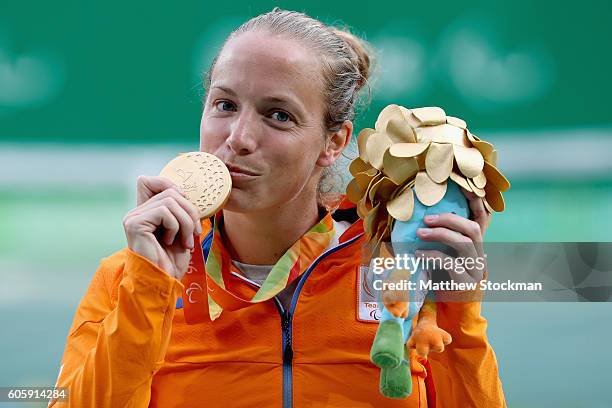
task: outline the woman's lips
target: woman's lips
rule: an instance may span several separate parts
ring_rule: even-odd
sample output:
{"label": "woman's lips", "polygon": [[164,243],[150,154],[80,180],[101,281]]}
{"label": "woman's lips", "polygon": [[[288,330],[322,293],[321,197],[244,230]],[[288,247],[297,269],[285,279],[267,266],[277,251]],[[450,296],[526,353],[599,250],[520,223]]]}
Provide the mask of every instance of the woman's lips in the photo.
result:
{"label": "woman's lips", "polygon": [[232,178],[233,179],[238,179],[243,180],[255,178],[257,176],[239,172],[230,171],[230,175]]}
{"label": "woman's lips", "polygon": [[256,173],[249,170],[244,169],[237,166],[226,164],[227,167],[229,171],[232,178],[233,179],[244,180],[253,178],[259,176]]}

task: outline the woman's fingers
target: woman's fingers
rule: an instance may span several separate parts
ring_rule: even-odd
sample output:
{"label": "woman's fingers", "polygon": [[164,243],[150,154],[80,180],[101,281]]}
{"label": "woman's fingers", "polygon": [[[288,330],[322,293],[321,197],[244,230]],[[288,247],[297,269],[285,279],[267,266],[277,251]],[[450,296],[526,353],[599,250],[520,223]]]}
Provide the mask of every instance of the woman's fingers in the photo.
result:
{"label": "woman's fingers", "polygon": [[173,197],[165,197],[158,200],[149,202],[142,206],[138,212],[134,216],[136,221],[147,222],[151,225],[152,232],[155,231],[157,226],[162,225],[165,229],[162,239],[166,245],[171,245],[179,235],[182,245],[190,249],[194,246],[194,233],[195,225],[192,218],[178,203]]}
{"label": "woman's fingers", "polygon": [[445,270],[448,272],[451,279],[457,282],[466,282],[470,280],[469,275],[466,279],[467,274],[458,272],[451,268],[445,267],[448,265],[454,265],[455,258],[443,252],[436,250],[415,250],[415,256],[424,260],[423,268],[427,270],[432,270],[440,269]]}
{"label": "woman's fingers", "polygon": [[[163,243],[169,246],[173,243],[175,238],[181,229],[180,224],[176,217],[168,207],[164,206],[160,206],[151,210],[151,214],[160,217],[156,219],[161,220],[161,224],[164,228],[163,234],[161,238]],[[183,241],[183,246],[190,248],[189,243]]]}
{"label": "woman's fingers", "polygon": [[161,176],[139,176],[137,179],[137,207],[148,201],[152,197],[168,189],[174,189],[178,191],[178,187],[169,179]]}
{"label": "woman's fingers", "polygon": [[490,223],[492,218],[492,214],[487,211],[480,197],[476,196],[476,194],[462,188],[462,191],[468,200],[471,213],[470,218],[479,224],[481,229],[481,236],[485,236],[484,235]]}
{"label": "woman's fingers", "polygon": [[193,219],[176,200],[171,197],[167,197],[158,201],[160,207],[166,207],[176,219],[179,225],[179,230],[170,232],[166,231],[164,234],[164,241],[167,245],[171,245],[178,234],[180,236],[181,242],[184,246],[190,249],[194,248],[194,233],[196,224],[195,224]]}
{"label": "woman's fingers", "polygon": [[[482,237],[481,226],[475,221],[470,220],[466,218],[453,213],[442,213],[444,214],[433,215],[429,215],[424,218],[424,220],[428,227],[435,229],[438,227],[448,229],[464,236],[463,238],[458,236],[459,235],[440,233],[448,239],[457,238],[464,250],[460,252],[472,252],[465,250],[466,244],[465,237],[468,237],[472,244],[467,243],[467,247],[474,246],[479,257],[480,256],[484,256],[484,249],[482,243]],[[429,236],[428,240],[434,240]]]}
{"label": "woman's fingers", "polygon": [[179,231],[180,225],[176,218],[167,207],[160,206],[138,214],[130,213],[124,218],[124,225],[128,238],[131,236],[139,236],[152,233],[157,230],[158,226],[163,226],[168,234],[167,237],[176,235]]}
{"label": "woman's fingers", "polygon": [[180,206],[189,216],[192,220],[195,228],[195,233],[200,234],[201,230],[200,218],[198,209],[176,189],[172,188],[165,190],[149,199],[149,200],[134,210],[135,213],[139,213],[147,210],[147,209],[157,205],[156,202],[169,199],[168,198],[175,200]]}
{"label": "woman's fingers", "polygon": [[436,227],[434,228],[421,228],[417,230],[417,235],[421,240],[439,242],[455,249],[458,255],[464,257],[478,257],[479,255],[473,242],[470,238],[454,230],[444,227]]}

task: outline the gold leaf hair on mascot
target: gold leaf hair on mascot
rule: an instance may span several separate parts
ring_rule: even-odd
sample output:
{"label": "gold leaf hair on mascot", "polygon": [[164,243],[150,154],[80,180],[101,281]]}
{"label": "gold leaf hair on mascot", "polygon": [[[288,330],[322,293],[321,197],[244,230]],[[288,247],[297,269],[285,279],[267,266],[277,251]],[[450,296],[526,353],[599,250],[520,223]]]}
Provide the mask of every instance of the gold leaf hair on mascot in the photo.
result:
{"label": "gold leaf hair on mascot", "polygon": [[[408,253],[414,257],[414,248],[438,249],[446,253],[451,249],[441,245],[420,241],[416,234],[417,229],[426,226],[422,219],[427,215],[453,212],[466,218],[470,215],[468,202],[460,187],[473,193],[480,198],[488,212],[502,212],[505,206],[502,193],[510,187],[509,182],[496,167],[497,153],[492,144],[482,140],[471,133],[463,120],[449,116],[440,107],[427,107],[412,109],[390,104],[380,112],[374,129],[366,128],[360,132],[357,139],[359,156],[350,163],[349,170],[353,177],[347,187],[347,197],[357,205],[358,214],[363,220],[366,239],[374,253],[382,257],[392,257]],[[422,358],[426,358],[429,351],[442,352],[452,341],[450,334],[437,325],[434,293],[412,293],[412,299],[407,291],[383,290],[379,305],[383,313],[371,350],[371,361],[381,369],[380,392],[390,398],[405,398],[412,393],[409,352],[412,348]],[[393,269],[386,272],[387,282],[422,279],[425,270]],[[413,320],[416,316],[416,324],[413,331]]]}

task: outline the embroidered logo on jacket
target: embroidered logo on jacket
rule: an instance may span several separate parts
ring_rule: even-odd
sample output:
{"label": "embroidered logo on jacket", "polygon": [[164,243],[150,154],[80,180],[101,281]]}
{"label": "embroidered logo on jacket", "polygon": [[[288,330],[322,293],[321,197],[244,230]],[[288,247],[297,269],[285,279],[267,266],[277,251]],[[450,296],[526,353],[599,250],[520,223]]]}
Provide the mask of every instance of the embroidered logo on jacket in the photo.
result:
{"label": "embroidered logo on jacket", "polygon": [[364,322],[371,322],[376,323],[379,321],[382,312],[378,306],[374,292],[368,284],[368,279],[369,269],[366,265],[361,265],[358,270],[357,288],[357,320]]}

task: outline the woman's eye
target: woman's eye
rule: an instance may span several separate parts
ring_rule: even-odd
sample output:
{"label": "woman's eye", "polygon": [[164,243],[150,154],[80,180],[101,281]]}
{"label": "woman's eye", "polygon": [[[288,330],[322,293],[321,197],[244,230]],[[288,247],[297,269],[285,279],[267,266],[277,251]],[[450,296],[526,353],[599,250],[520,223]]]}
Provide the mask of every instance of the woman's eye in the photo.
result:
{"label": "woman's eye", "polygon": [[282,111],[276,111],[271,114],[272,119],[273,119],[280,122],[288,122],[292,120],[291,116],[287,113]]}
{"label": "woman's eye", "polygon": [[236,111],[235,105],[228,101],[218,101],[215,106],[217,110],[222,111]]}

